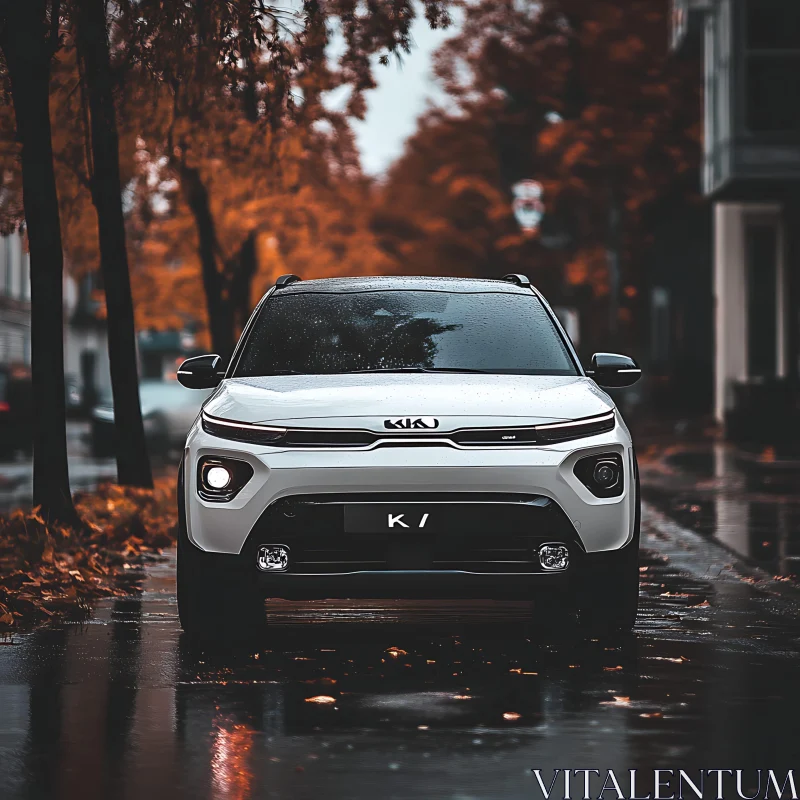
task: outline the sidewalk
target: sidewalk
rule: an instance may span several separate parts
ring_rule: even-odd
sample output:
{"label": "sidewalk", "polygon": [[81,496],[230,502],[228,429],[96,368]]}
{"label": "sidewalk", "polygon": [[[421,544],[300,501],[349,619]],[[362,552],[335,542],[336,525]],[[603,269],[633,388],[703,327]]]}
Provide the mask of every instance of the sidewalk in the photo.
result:
{"label": "sidewalk", "polygon": [[695,431],[680,430],[669,435],[655,435],[650,431],[634,437],[639,458],[643,499],[681,525],[717,542],[739,557],[776,576],[794,576],[800,574],[800,460],[777,459],[771,450],[757,453]]}

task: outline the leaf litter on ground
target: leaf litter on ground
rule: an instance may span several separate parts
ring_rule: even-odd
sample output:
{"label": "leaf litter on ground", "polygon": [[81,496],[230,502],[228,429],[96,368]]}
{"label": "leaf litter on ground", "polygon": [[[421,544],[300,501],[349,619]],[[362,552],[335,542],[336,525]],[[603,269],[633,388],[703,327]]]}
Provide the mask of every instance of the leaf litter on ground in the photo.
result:
{"label": "leaf litter on ground", "polygon": [[128,594],[131,588],[123,586],[123,577],[130,578],[130,568],[158,555],[175,543],[177,528],[176,482],[174,478],[164,477],[156,480],[153,490],[109,484],[102,485],[95,491],[74,495],[75,507],[85,526],[78,530],[55,524],[47,524],[36,507],[32,511],[16,510],[7,517],[0,517],[0,632],[14,632],[57,616],[83,616],[96,598]]}

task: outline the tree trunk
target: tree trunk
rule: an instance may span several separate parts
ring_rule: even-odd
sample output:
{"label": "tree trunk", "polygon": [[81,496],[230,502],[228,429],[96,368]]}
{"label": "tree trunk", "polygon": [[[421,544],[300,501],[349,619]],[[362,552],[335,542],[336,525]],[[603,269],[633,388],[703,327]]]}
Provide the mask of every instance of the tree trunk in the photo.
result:
{"label": "tree trunk", "polygon": [[232,354],[234,346],[234,321],[229,289],[218,264],[219,245],[207,190],[198,169],[181,164],[179,170],[184,195],[195,220],[198,236],[198,246],[211,340],[213,351],[226,362]]}
{"label": "tree trunk", "polygon": [[619,338],[619,298],[621,267],[621,253],[622,247],[621,240],[622,206],[619,195],[619,181],[616,174],[612,171],[609,178],[608,197],[609,195],[607,245],[608,292],[608,340],[610,349],[614,349],[618,346]]}
{"label": "tree trunk", "polygon": [[31,262],[31,333],[34,431],[33,500],[46,520],[72,525],[81,524],[70,495],[67,457],[63,341],[63,258],[58,204],[53,162],[49,105],[50,64],[53,50],[46,19],[47,0],[6,3],[4,18],[0,24],[0,46],[4,53],[11,83],[18,137],[21,143],[23,198]]}
{"label": "tree trunk", "polygon": [[122,191],[119,162],[119,147],[104,0],[85,0],[77,6],[77,50],[83,66],[90,112],[91,147],[93,166],[91,177],[92,198],[97,212],[101,263],[107,310],[108,344],[115,422],[115,446],[119,484],[151,488],[153,484],[145,437],[140,401],[134,318],[122,203]]}
{"label": "tree trunk", "polygon": [[257,270],[256,233],[252,231],[243,242],[236,257],[229,265],[228,271],[229,277],[229,294],[232,307],[233,327],[232,334],[235,342],[238,338],[252,311],[251,300],[251,291],[253,279]]}

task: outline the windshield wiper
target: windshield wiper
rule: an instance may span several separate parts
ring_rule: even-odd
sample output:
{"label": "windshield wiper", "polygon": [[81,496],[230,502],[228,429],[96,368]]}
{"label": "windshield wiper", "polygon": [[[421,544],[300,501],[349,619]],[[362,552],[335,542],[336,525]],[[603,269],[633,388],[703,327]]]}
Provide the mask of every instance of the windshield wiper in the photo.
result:
{"label": "windshield wiper", "polygon": [[456,373],[479,374],[492,374],[490,370],[473,369],[453,367],[435,367],[431,368],[423,368],[423,372],[445,372]]}

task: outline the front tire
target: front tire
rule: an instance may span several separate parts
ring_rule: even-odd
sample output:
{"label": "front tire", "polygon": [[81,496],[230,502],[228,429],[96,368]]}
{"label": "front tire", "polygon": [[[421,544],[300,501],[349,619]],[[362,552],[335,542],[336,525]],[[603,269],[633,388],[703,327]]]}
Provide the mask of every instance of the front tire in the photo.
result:
{"label": "front tire", "polygon": [[179,522],[177,557],[177,600],[180,625],[190,638],[199,640],[240,639],[254,639],[263,633],[265,625],[264,597],[258,588],[253,570],[249,571],[241,563],[238,556],[208,553],[197,548],[188,538],[185,515],[183,482],[181,469],[178,486]]}
{"label": "front tire", "polygon": [[579,612],[580,623],[593,635],[629,634],[634,627],[638,611],[639,591],[638,558],[629,559],[632,563],[620,569],[610,570],[608,575],[601,581],[593,581],[581,601]]}
{"label": "front tire", "polygon": [[641,515],[641,501],[638,464],[634,453],[633,465],[635,500],[634,530],[632,540],[619,552],[610,557],[614,559],[602,568],[583,590],[579,603],[579,617],[582,624],[593,634],[602,635],[612,634],[622,635],[630,633],[636,623],[639,601],[639,558]]}

